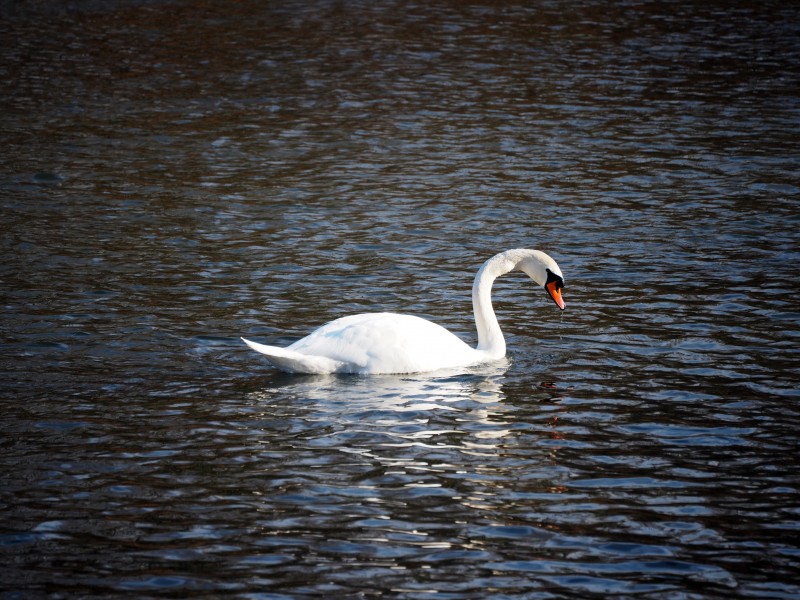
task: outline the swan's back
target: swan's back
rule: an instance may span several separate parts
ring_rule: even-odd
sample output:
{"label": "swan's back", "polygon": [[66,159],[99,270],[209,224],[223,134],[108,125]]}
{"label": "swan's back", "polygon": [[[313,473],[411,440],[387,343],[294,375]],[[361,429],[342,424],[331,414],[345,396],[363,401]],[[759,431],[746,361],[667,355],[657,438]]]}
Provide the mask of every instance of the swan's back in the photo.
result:
{"label": "swan's back", "polygon": [[371,373],[408,373],[447,368],[477,362],[483,358],[481,353],[472,348],[441,326],[416,316],[391,313],[367,313],[340,318],[323,326],[289,346],[288,350],[311,356],[323,356],[342,364],[340,372]]}

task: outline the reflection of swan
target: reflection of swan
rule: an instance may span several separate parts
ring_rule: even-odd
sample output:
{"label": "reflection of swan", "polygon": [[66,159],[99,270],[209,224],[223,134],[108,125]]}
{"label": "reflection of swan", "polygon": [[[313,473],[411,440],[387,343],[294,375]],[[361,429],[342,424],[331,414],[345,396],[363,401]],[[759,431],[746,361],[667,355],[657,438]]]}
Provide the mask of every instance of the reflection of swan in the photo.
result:
{"label": "reflection of swan", "polygon": [[[252,422],[257,435],[285,435],[285,427],[292,428],[286,442],[297,448],[320,447],[359,457],[368,463],[397,467],[393,476],[403,477],[407,473],[416,483],[422,471],[451,471],[457,465],[490,463],[506,436],[513,434],[514,408],[504,403],[503,379],[510,362],[504,359],[492,363],[437,374],[384,375],[367,378],[344,378],[331,376],[291,377],[280,374],[271,375],[268,386],[248,394],[261,417]],[[462,458],[442,461],[442,453],[452,453]]]}
{"label": "reflection of swan", "polygon": [[[279,373],[272,374],[270,378],[262,381],[266,386],[250,394],[259,402],[269,401],[270,397],[300,399],[317,409],[334,414],[345,421],[349,420],[348,415],[362,415],[366,412],[375,411],[385,414],[397,414],[416,411],[423,413],[429,410],[460,411],[465,410],[472,412],[482,407],[498,406],[506,396],[502,390],[502,380],[511,363],[507,358],[492,362],[460,369],[442,370],[434,374],[385,374],[369,378],[342,378],[330,375],[295,377]],[[359,417],[354,417],[353,422],[357,422]]]}
{"label": "reflection of swan", "polygon": [[268,409],[271,416],[277,411],[294,410],[293,415],[314,423],[331,423],[346,431],[374,430],[404,439],[428,437],[442,432],[442,424],[449,422],[446,430],[464,433],[474,429],[478,432],[491,431],[490,437],[495,438],[508,433],[506,419],[499,417],[510,409],[502,404],[505,396],[501,385],[510,363],[506,358],[494,362],[461,369],[440,371],[435,374],[391,374],[365,378],[343,378],[327,375],[307,377],[292,377],[282,374],[274,374],[265,388],[249,393],[250,398]]}
{"label": "reflection of swan", "polygon": [[491,287],[496,277],[514,270],[523,271],[538,284],[543,286],[561,310],[566,307],[560,293],[564,283],[561,270],[551,257],[537,250],[517,249],[500,253],[484,263],[475,277],[472,294],[474,313],[478,335],[478,347],[473,349],[443,327],[418,317],[391,313],[367,313],[340,318],[327,324],[286,348],[263,345],[242,338],[247,345],[268,357],[269,361],[283,371],[302,373],[412,373],[467,366],[505,357],[506,345],[491,304]]}

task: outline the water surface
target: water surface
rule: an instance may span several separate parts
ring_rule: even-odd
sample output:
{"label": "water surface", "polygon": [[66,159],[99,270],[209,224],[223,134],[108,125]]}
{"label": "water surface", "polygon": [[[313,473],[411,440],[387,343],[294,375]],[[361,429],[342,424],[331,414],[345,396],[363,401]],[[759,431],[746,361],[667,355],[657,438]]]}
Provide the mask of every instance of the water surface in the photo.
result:
{"label": "water surface", "polygon": [[[0,2],[0,94],[2,287],[0,378],[0,590],[10,597],[189,596],[275,598],[795,598],[800,596],[799,342],[800,220],[800,12],[793,3],[511,2],[86,2]],[[469,294],[472,277],[486,257],[512,247],[537,247],[556,257],[566,277],[564,314],[519,273],[498,280],[493,297],[509,346],[509,361],[464,372],[380,377],[292,377],[275,372],[238,337],[286,345],[324,322],[354,312],[389,310],[429,317],[474,343]]]}

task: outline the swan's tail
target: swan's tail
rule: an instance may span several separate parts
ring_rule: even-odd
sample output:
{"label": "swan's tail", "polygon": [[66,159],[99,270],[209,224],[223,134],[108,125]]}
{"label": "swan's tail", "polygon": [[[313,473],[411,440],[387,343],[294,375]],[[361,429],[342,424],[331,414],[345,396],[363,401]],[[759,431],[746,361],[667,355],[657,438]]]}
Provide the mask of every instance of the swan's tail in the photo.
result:
{"label": "swan's tail", "polygon": [[283,371],[294,373],[319,374],[340,372],[346,364],[323,356],[307,355],[283,348],[261,344],[241,338],[250,348],[266,356],[270,362]]}

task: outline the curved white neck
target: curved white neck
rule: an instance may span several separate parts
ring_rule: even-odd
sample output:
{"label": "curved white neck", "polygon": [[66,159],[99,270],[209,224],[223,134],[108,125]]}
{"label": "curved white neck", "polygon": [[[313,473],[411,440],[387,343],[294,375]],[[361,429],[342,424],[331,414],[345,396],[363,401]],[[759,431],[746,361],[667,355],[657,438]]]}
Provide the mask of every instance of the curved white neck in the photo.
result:
{"label": "curved white neck", "polygon": [[473,307],[478,336],[478,343],[477,350],[484,352],[491,358],[495,359],[504,357],[506,352],[506,344],[491,303],[491,291],[494,280],[498,277],[516,268],[518,261],[516,256],[510,255],[510,252],[505,252],[495,256],[484,263],[476,275],[473,286],[472,295]]}

